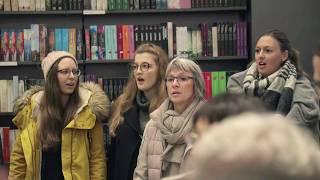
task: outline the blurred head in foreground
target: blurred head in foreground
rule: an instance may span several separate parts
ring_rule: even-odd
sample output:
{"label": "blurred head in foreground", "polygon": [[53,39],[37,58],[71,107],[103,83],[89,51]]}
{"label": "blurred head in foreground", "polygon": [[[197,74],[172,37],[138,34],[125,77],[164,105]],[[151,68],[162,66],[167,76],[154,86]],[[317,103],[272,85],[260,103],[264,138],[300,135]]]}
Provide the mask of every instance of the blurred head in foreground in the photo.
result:
{"label": "blurred head in foreground", "polygon": [[193,149],[193,160],[194,174],[190,179],[209,180],[213,179],[222,180],[313,180],[320,179],[320,159],[318,146],[312,138],[310,134],[283,117],[278,115],[264,113],[262,114],[246,113],[241,115],[228,118],[224,121],[209,129],[196,144]]}

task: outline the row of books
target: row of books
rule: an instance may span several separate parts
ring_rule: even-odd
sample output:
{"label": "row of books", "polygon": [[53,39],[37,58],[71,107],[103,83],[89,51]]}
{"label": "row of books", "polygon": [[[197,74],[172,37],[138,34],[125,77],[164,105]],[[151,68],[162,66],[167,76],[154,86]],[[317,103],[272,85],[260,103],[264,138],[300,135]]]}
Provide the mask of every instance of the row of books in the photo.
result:
{"label": "row of books", "polygon": [[[27,90],[31,88],[33,86],[43,86],[44,84],[44,80],[42,79],[21,79],[20,80],[18,76],[13,76],[12,80],[0,80],[0,112],[12,112],[13,110],[14,101],[20,96]],[[104,79],[100,77],[98,77],[94,74],[87,74],[85,75],[81,75],[79,79],[80,82],[91,81],[99,84],[104,90],[106,94],[112,102],[113,101],[123,92],[124,85],[125,87],[127,80],[127,78],[112,78]]]}
{"label": "row of books", "polygon": [[0,11],[48,11],[71,10],[111,10],[109,11],[118,10],[146,9],[172,9],[195,8],[222,7],[246,6],[246,0],[0,0]]}
{"label": "row of books", "polygon": [[[26,79],[22,80],[17,76],[13,76],[13,80],[0,80],[0,112],[12,112],[13,108],[13,103],[15,99],[33,86],[44,86],[44,79]],[[85,75],[81,75],[79,79],[80,82],[91,81],[99,84],[111,101],[114,101],[122,93],[125,86],[127,82],[127,78],[106,78],[98,77],[94,74],[87,74]],[[205,80],[205,84],[206,90],[205,97],[208,98],[226,92],[226,85],[228,77],[236,72],[218,71],[213,72],[203,72],[203,76]]]}
{"label": "row of books", "polygon": [[10,161],[10,155],[16,140],[16,136],[18,132],[18,130],[16,129],[10,129],[10,127],[0,127],[0,164],[8,164]]}
{"label": "row of books", "polygon": [[109,78],[103,79],[105,78],[98,77],[94,74],[87,74],[83,77],[85,78],[80,79],[80,81],[89,81],[94,82],[100,85],[100,86],[111,101],[113,101],[117,99],[117,97],[121,95],[125,86],[127,82],[127,78]]}
{"label": "row of books", "polygon": [[[220,7],[226,7],[245,6],[246,4],[246,0],[108,0],[108,9],[111,10],[118,10],[139,9],[176,9],[197,8]],[[91,2],[94,1],[99,1],[97,0],[91,0]]]}
{"label": "row of books", "polygon": [[0,0],[0,11],[51,11],[70,10],[83,10],[83,0]]}
{"label": "row of books", "polygon": [[203,77],[205,81],[205,98],[208,99],[217,95],[225,93],[227,90],[227,81],[230,76],[237,72],[231,71],[215,71],[213,72],[203,72]]}
{"label": "row of books", "polygon": [[211,57],[224,56],[247,56],[247,26],[246,22],[228,22],[214,23],[210,25],[203,23],[196,26],[176,26],[173,22],[169,22],[156,25],[127,25],[123,24],[115,25],[92,25],[84,29],[74,28],[49,28],[43,24],[31,24],[31,29],[0,29],[0,61],[37,61],[41,60],[50,52],[56,50],[68,51],[74,55],[78,60],[104,60],[127,59],[133,59],[135,49],[142,43],[147,42],[151,42],[160,46],[167,52],[170,58],[183,54],[192,54],[196,56],[207,56]]}

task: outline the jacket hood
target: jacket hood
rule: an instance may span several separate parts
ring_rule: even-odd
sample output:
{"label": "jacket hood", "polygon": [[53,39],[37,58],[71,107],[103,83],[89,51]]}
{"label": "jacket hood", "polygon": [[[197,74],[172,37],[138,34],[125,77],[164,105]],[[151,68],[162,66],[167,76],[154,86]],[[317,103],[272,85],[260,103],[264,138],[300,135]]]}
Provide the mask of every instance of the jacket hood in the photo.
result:
{"label": "jacket hood", "polygon": [[98,84],[91,82],[80,83],[80,88],[83,88],[92,92],[91,96],[89,99],[88,104],[91,108],[93,112],[96,116],[97,120],[101,121],[99,122],[106,121],[110,114],[110,109],[111,105],[109,100],[102,89]]}
{"label": "jacket hood", "polygon": [[[109,116],[110,112],[110,102],[108,98],[105,94],[101,87],[99,85],[92,82],[86,82],[80,84],[79,94],[81,99],[87,99],[86,102],[81,102],[84,103],[80,108],[82,109],[84,105],[88,105],[91,109],[92,111],[95,115],[97,120],[101,122],[106,121],[106,120]],[[44,87],[37,86],[33,86],[32,88],[27,91],[21,96],[17,99],[14,105],[13,111],[15,115],[20,111],[26,106],[31,104],[32,97],[37,94],[44,90]],[[83,96],[87,96],[88,97],[83,97]],[[85,93],[88,92],[90,93]]]}

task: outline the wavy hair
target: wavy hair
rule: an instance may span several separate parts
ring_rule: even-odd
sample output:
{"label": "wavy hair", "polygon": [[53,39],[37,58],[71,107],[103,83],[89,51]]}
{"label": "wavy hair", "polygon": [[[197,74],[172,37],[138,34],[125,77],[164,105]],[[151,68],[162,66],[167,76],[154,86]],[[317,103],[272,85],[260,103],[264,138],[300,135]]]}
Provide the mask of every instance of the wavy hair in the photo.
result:
{"label": "wavy hair", "polygon": [[[150,100],[149,112],[151,112],[158,108],[165,98],[167,97],[165,89],[165,73],[168,63],[168,57],[165,51],[158,46],[152,43],[146,43],[139,46],[135,52],[135,54],[149,53],[155,56],[155,62],[159,68],[157,80],[155,86],[158,91],[157,96],[156,96]],[[119,96],[115,102],[112,107],[112,115],[110,120],[109,131],[111,136],[116,136],[116,130],[123,121],[123,114],[131,108],[135,98],[138,90],[135,78],[134,77],[134,73],[130,72],[129,78],[126,86],[124,89],[123,93]]]}

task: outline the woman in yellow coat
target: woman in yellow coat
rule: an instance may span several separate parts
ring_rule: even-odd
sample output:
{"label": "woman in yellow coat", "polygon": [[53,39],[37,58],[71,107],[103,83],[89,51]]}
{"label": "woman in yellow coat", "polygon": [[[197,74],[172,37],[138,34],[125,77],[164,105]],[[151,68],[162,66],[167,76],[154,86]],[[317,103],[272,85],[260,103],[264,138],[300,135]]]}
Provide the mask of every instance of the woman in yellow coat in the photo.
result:
{"label": "woman in yellow coat", "polygon": [[17,101],[15,105],[16,116],[14,117],[13,121],[18,128],[20,133],[17,137],[10,159],[10,164],[9,179],[16,179],[20,180],[25,179],[32,180],[47,179],[58,180],[62,179],[69,180],[82,180],[105,179],[106,175],[106,165],[103,138],[103,133],[101,121],[107,118],[109,113],[109,102],[103,91],[98,85],[91,83],[79,84],[78,78],[80,74],[77,62],[73,55],[66,52],[58,51],[50,53],[41,63],[42,68],[45,79],[45,87],[34,88],[28,91],[21,97]]}

